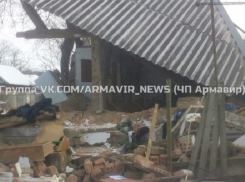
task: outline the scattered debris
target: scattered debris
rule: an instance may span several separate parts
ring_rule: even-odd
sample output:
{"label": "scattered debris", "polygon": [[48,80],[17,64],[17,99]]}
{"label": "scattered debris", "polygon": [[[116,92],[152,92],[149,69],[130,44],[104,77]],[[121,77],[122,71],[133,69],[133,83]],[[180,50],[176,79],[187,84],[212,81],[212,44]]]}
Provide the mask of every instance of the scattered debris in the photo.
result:
{"label": "scattered debris", "polygon": [[[191,181],[194,177],[195,171],[190,171],[188,167],[193,149],[195,145],[196,135],[202,116],[203,107],[200,102],[200,98],[187,99],[179,100],[178,107],[185,110],[172,113],[173,120],[172,123],[173,148],[172,153],[173,173],[168,172],[168,157],[166,152],[167,146],[164,137],[166,121],[161,109],[157,112],[155,120],[153,114],[153,109],[140,113],[125,114],[113,112],[109,114],[108,111],[95,112],[89,116],[85,113],[79,112],[74,112],[69,114],[59,113],[60,116],[54,121],[34,123],[40,125],[41,130],[32,144],[5,146],[0,146],[0,180],[7,179],[18,181],[57,182],[87,182],[92,180],[100,182],[121,181],[137,182],[150,181]],[[227,148],[229,157],[241,156],[245,155],[245,144],[244,144],[243,136],[234,142],[230,142]],[[243,130],[243,122],[244,118],[234,113],[227,112],[226,122],[229,128],[239,128]],[[115,119],[112,123],[103,122],[99,123],[102,117],[110,117]],[[147,154],[147,141],[153,142],[150,146]],[[155,127],[152,122],[153,118],[155,121]],[[4,116],[9,119],[13,116]],[[197,104],[193,103],[198,100]]]}

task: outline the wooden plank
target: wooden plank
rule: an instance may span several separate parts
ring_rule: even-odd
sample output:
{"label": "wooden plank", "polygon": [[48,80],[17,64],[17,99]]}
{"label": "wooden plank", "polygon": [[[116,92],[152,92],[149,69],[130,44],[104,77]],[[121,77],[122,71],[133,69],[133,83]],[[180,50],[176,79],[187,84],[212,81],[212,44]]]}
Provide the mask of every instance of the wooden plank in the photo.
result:
{"label": "wooden plank", "polygon": [[32,144],[18,145],[12,146],[0,147],[0,162],[4,163],[5,164],[12,164],[18,162],[20,156],[24,157],[28,157],[30,159],[34,161],[44,161],[46,156],[51,153],[53,152],[53,144],[50,142],[43,144]]}
{"label": "wooden plank", "polygon": [[[92,36],[92,85],[95,86],[100,86],[100,39],[98,37]],[[100,94],[98,93],[93,93],[92,96],[92,106],[91,106],[93,111],[95,111],[99,110],[100,102]]]}
{"label": "wooden plank", "polygon": [[34,7],[27,3],[23,1],[21,1],[23,9],[24,9],[26,13],[29,17],[33,23],[36,27],[38,29],[45,29],[43,30],[47,29],[47,28],[43,21],[37,12],[34,8]]}
{"label": "wooden plank", "polygon": [[84,37],[88,37],[91,35],[84,30],[78,29],[49,29],[47,30],[31,30],[23,32],[17,32],[16,35],[17,38],[34,39],[44,39],[61,38],[71,38]]}
{"label": "wooden plank", "polygon": [[171,79],[167,79],[166,84],[170,89],[170,91],[171,92],[167,93],[166,105],[167,109],[166,113],[167,115],[167,165],[168,163],[167,167],[170,173],[172,173],[172,153],[173,149],[172,144],[173,140],[172,142],[172,130],[171,132],[172,126],[171,112],[172,102],[172,95],[171,91],[172,91],[171,87],[172,83],[171,85]]}
{"label": "wooden plank", "polygon": [[[211,97],[209,93],[207,97],[205,100],[204,109],[202,113],[201,121],[199,125],[198,131],[196,136],[196,140],[194,145],[193,148],[191,155],[189,166],[189,170],[194,171],[196,166],[197,159],[199,151],[203,136],[205,126],[206,122],[206,118],[208,107],[208,101],[210,98]],[[213,100],[213,97],[212,98]]]}
{"label": "wooden plank", "polygon": [[206,167],[207,161],[208,151],[210,143],[210,139],[211,129],[213,122],[215,114],[214,105],[215,107],[216,98],[215,100],[216,94],[214,93],[210,93],[211,96],[208,102],[207,118],[205,122],[206,122],[205,129],[203,135],[203,140],[201,148],[201,153],[199,165],[198,172],[198,176],[197,176],[199,180],[201,180],[205,178]]}
{"label": "wooden plank", "polygon": [[218,106],[219,104],[218,110],[219,108],[218,116],[220,128],[220,147],[221,151],[220,155],[221,159],[221,170],[222,176],[226,176],[227,174],[227,146],[226,131],[225,114],[225,105],[226,107],[225,100],[225,94],[218,94],[219,99]]}
{"label": "wooden plank", "polygon": [[4,117],[0,117],[0,128],[4,128],[14,126],[21,124],[26,123],[26,119],[23,117],[11,116],[8,116]]}
{"label": "wooden plank", "polygon": [[151,123],[151,127],[149,137],[147,148],[146,157],[147,160],[149,160],[150,154],[151,153],[152,141],[153,135],[155,131],[155,125],[157,120],[157,116],[159,104],[155,104],[155,106],[153,114],[153,118]]}
{"label": "wooden plank", "polygon": [[[210,174],[213,174],[215,170],[216,172],[217,163],[218,147],[219,138],[220,134],[219,127],[220,127],[219,125],[218,114],[218,110],[217,105],[218,101],[216,98],[215,107],[214,113],[215,113],[214,121],[214,125],[212,133],[212,143],[211,147],[210,162],[209,170]],[[212,177],[216,177],[218,176],[212,175]]]}

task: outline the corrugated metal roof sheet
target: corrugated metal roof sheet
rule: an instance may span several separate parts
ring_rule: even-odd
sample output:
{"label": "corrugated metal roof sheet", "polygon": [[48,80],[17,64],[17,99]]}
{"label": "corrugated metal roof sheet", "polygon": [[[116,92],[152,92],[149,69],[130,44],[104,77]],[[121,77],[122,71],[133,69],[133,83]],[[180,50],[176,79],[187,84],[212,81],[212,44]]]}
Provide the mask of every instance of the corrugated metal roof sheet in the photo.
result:
{"label": "corrugated metal roof sheet", "polygon": [[[214,81],[214,76],[212,46],[210,16],[209,6],[204,6],[196,7],[194,0],[96,0],[24,0],[27,2],[44,10],[51,12],[97,36],[119,47],[139,56],[160,66],[179,74],[204,85],[212,85]],[[224,81],[226,86],[240,86],[244,80],[244,58],[233,37],[219,12],[216,8],[215,16],[217,36],[216,37],[217,51],[219,80]]]}

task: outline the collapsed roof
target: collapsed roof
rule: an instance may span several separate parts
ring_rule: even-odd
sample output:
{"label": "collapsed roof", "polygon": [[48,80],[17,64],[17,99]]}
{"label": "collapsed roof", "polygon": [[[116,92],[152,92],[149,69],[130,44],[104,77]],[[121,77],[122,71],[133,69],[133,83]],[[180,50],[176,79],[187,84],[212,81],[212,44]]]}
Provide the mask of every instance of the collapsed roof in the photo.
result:
{"label": "collapsed roof", "polygon": [[[209,86],[214,85],[214,72],[211,31],[211,18],[209,6],[196,6],[196,2],[192,0],[99,0],[23,0],[32,5],[59,16],[82,29],[107,41],[118,47],[141,57],[158,65],[197,82],[204,85]],[[226,87],[237,87],[243,85],[244,79],[245,44],[226,12],[223,6],[215,6],[215,15],[216,39],[217,53],[218,73],[219,81],[223,81]]]}

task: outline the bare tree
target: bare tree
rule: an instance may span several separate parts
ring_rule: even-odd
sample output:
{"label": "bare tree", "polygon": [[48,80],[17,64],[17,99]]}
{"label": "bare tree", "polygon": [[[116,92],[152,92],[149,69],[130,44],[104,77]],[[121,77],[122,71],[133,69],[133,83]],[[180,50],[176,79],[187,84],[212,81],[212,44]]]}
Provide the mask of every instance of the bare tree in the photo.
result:
{"label": "bare tree", "polygon": [[[61,50],[61,46],[64,41],[63,39],[40,39],[34,41],[33,50],[32,54],[35,55],[32,59],[33,64],[37,64],[34,62],[38,62],[38,68],[44,70],[49,70],[56,69],[60,66],[61,54],[62,56]],[[8,21],[10,25],[10,28],[22,27],[23,31],[36,28],[22,7],[21,1],[17,0],[0,0],[0,28],[6,25],[6,21]],[[44,21],[43,22],[43,26],[50,28],[62,28],[66,27],[66,22],[60,18],[56,16],[38,9],[31,7],[30,11],[36,12],[36,18],[40,18],[40,22]]]}
{"label": "bare tree", "polygon": [[16,47],[6,40],[0,40],[0,64],[5,65],[11,66],[15,67],[21,71],[22,71],[28,68],[30,66],[28,65],[30,61],[23,57],[23,53]]}

